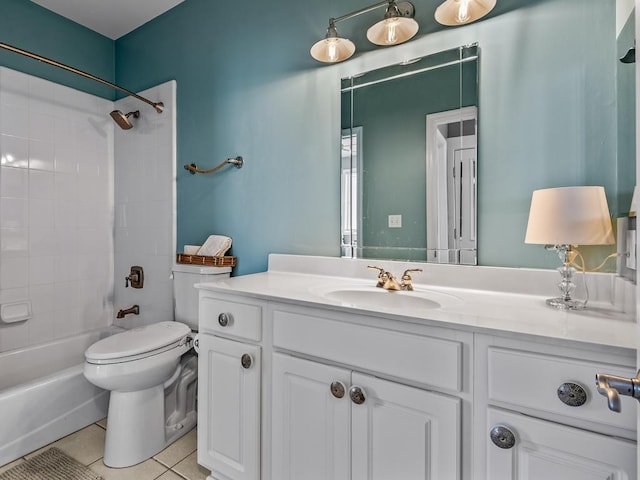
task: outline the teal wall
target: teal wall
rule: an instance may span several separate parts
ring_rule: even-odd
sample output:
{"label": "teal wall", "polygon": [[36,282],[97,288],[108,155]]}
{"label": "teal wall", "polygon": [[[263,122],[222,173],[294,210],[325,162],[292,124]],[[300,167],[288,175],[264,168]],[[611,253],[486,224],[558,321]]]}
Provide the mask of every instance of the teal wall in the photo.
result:
{"label": "teal wall", "polygon": [[[557,267],[557,258],[539,246],[523,244],[532,190],[540,188],[582,184],[603,184],[610,195],[615,192],[617,176],[611,157],[615,149],[615,49],[613,0],[561,0],[530,2],[524,7],[466,27],[430,34],[398,47],[374,50],[337,66],[321,66],[309,58],[308,49],[323,33],[328,18],[362,6],[360,2],[274,0],[269,3],[253,0],[226,9],[208,0],[189,0],[116,42],[117,80],[129,88],[140,89],[174,78],[178,85],[178,245],[198,243],[211,233],[232,235],[239,264],[236,274],[265,270],[268,252],[326,255],[339,255],[339,195],[340,77],[476,41],[481,49],[479,141],[479,263],[485,265]],[[240,171],[232,168],[212,176],[190,176],[181,166],[193,162],[207,168],[235,154],[244,156],[247,164]],[[610,196],[612,211],[617,211],[615,195]],[[347,21],[342,29],[353,30]]]}
{"label": "teal wall", "polygon": [[[0,0],[0,42],[8,44],[49,58],[87,72],[113,83],[115,78],[115,45],[114,41],[62,17],[30,1],[22,0]],[[95,82],[38,61],[4,50],[0,50],[0,65],[49,80],[109,99],[114,99],[114,90]]]}
{"label": "teal wall", "polygon": [[[59,60],[137,91],[175,78],[178,86],[178,245],[200,243],[211,233],[232,235],[239,262],[236,274],[265,270],[269,252],[327,255],[339,255],[339,195],[340,77],[478,41],[481,51],[479,141],[479,263],[485,265],[555,267],[558,260],[540,247],[523,244],[531,192],[535,189],[563,185],[598,184],[606,187],[612,212],[620,211],[615,193],[619,175],[615,164],[616,126],[616,88],[613,79],[616,58],[614,0],[531,0],[518,10],[510,11],[500,2],[492,18],[464,27],[434,32],[433,5],[416,2],[421,26],[419,38],[400,46],[386,49],[367,46],[363,27],[376,16],[371,13],[340,25],[340,30],[353,35],[360,52],[350,61],[334,66],[319,65],[309,57],[308,48],[324,34],[328,18],[362,7],[361,0],[250,1],[229,5],[209,0],[188,0],[119,40],[115,43],[25,0],[2,0],[0,40]],[[112,99],[113,90],[7,52],[0,52],[0,64]],[[207,176],[190,176],[181,166],[192,162],[207,168],[235,154],[246,158],[246,166]]]}

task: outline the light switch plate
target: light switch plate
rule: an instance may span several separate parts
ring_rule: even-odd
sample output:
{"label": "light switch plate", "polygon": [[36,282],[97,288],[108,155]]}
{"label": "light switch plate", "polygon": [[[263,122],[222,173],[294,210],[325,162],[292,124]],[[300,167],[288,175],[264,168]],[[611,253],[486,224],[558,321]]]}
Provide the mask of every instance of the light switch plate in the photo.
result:
{"label": "light switch plate", "polygon": [[391,228],[401,228],[402,226],[402,215],[389,215],[388,218],[388,227]]}

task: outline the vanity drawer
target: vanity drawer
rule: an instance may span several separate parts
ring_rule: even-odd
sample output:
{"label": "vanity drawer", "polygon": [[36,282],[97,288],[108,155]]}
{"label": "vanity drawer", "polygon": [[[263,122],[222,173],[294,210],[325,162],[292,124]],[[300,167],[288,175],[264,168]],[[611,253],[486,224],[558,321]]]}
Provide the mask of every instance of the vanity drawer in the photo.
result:
{"label": "vanity drawer", "polygon": [[233,301],[210,297],[205,294],[201,294],[199,306],[199,323],[200,331],[218,333],[247,340],[258,341],[262,339],[262,305]]}
{"label": "vanity drawer", "polygon": [[462,391],[462,358],[463,346],[462,342],[354,324],[322,317],[294,312],[275,310],[273,314],[274,346],[339,363],[361,369],[455,392]]}
{"label": "vanity drawer", "polygon": [[[595,385],[595,373],[605,373],[628,377],[635,377],[634,367],[610,364],[581,359],[541,354],[525,351],[494,347],[488,347],[488,395],[490,403],[499,404],[511,409],[519,407],[535,410],[537,416],[543,416],[544,411],[552,415],[560,415],[578,420],[587,421],[629,430],[636,425],[636,399],[621,397],[622,413],[616,413],[608,410],[606,397],[599,394]],[[585,390],[586,402],[580,406],[568,406],[558,396],[558,388],[565,383],[577,384]]]}

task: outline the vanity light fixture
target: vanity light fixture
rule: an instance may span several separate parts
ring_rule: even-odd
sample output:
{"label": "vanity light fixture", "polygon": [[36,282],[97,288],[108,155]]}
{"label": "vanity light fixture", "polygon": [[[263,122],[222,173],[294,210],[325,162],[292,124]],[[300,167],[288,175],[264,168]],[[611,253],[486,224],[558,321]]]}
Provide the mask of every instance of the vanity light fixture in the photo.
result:
{"label": "vanity light fixture", "polygon": [[435,18],[438,23],[448,26],[457,26],[471,23],[487,15],[495,6],[497,0],[447,0],[438,7],[435,12]]}
{"label": "vanity light fixture", "polygon": [[576,186],[544,189],[533,191],[525,241],[529,244],[545,244],[547,250],[557,251],[564,265],[558,269],[562,279],[558,286],[562,293],[561,297],[549,299],[545,302],[554,308],[571,310],[585,308],[586,302],[571,299],[571,295],[575,288],[572,278],[575,269],[572,265],[576,255],[575,245],[602,245],[614,243],[611,220],[604,189],[600,186]]}
{"label": "vanity light fixture", "polygon": [[369,28],[367,32],[367,38],[374,44],[384,46],[390,46],[404,43],[415,36],[419,27],[414,18],[415,12],[414,6],[409,2],[397,2],[393,0],[385,0],[380,2],[329,20],[329,24],[325,38],[315,43],[310,50],[311,56],[318,61],[328,63],[336,63],[350,58],[355,52],[355,44],[348,39],[339,36],[336,29],[336,23],[343,21],[385,6],[387,9],[383,19]]}

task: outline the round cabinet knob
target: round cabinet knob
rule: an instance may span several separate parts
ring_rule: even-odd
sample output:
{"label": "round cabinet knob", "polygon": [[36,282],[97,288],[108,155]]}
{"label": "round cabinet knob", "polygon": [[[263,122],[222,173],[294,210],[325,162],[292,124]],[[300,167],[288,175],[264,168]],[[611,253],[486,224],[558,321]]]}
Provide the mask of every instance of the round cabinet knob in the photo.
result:
{"label": "round cabinet knob", "polygon": [[330,390],[333,396],[340,399],[344,397],[345,393],[345,386],[342,382],[338,381],[333,381],[330,386]]}
{"label": "round cabinet knob", "polygon": [[229,325],[231,319],[231,315],[227,313],[220,313],[218,317],[218,322],[221,327],[225,327]]}
{"label": "round cabinet knob", "polygon": [[490,432],[490,437],[493,443],[498,447],[504,449],[508,449],[512,448],[515,444],[516,439],[514,433],[508,428],[501,425],[497,425],[492,428]]}
{"label": "round cabinet knob", "polygon": [[352,402],[358,405],[364,404],[365,400],[365,394],[362,388],[358,386],[352,386],[349,390],[349,395]]}
{"label": "round cabinet knob", "polygon": [[241,364],[244,369],[248,369],[252,366],[253,360],[250,354],[243,354],[241,357]]}
{"label": "round cabinet knob", "polygon": [[558,398],[566,405],[573,407],[578,407],[584,405],[587,401],[587,392],[581,385],[570,382],[565,382],[558,387],[557,392]]}

